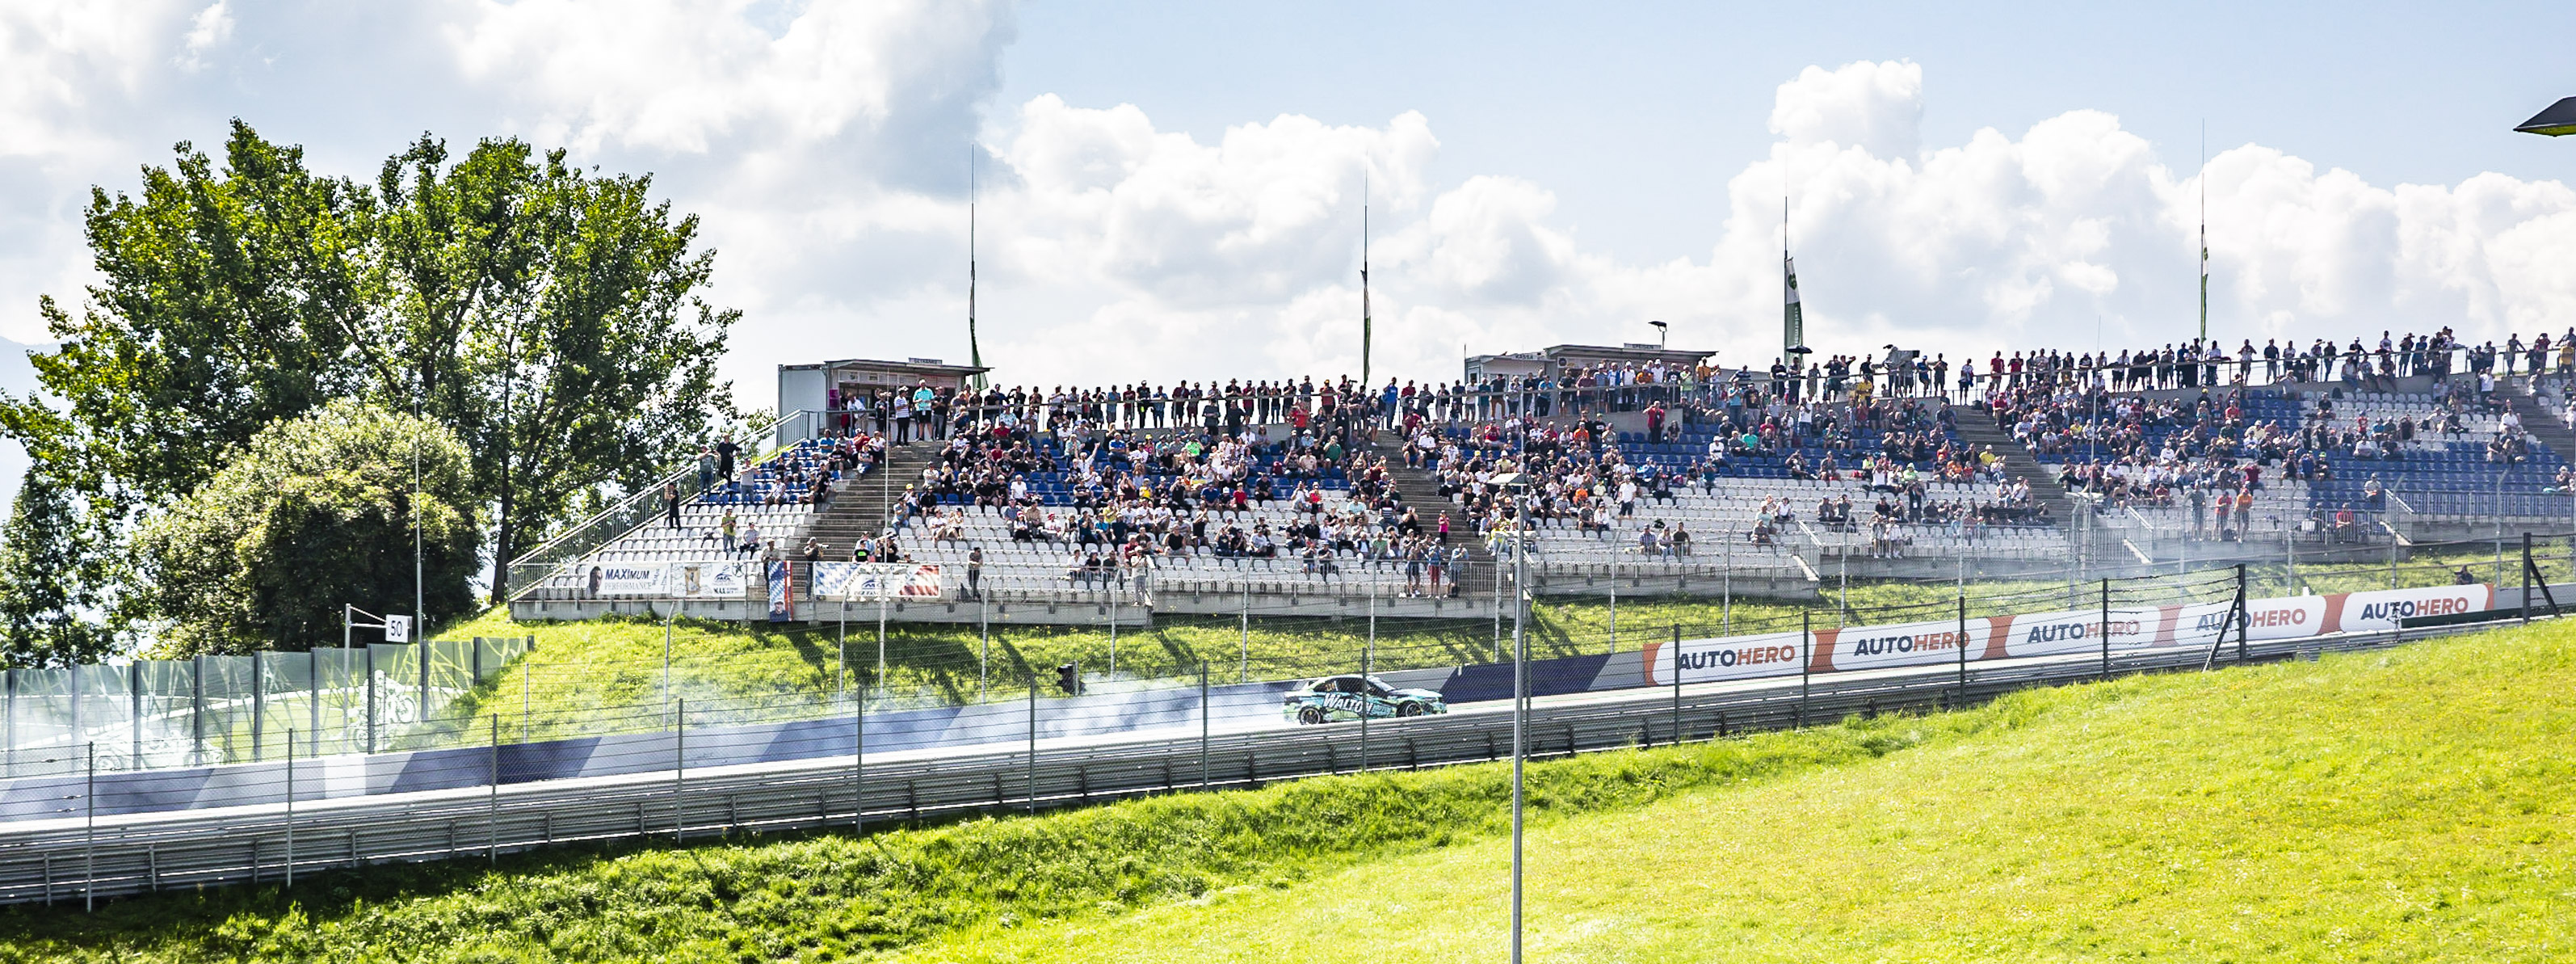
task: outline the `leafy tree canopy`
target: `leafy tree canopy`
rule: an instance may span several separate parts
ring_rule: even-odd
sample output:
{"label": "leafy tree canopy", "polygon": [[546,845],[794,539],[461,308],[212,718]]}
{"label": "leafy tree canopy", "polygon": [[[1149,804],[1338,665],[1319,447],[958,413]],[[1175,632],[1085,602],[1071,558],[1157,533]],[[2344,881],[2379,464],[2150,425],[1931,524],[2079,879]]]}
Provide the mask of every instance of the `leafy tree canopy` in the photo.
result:
{"label": "leafy tree canopy", "polygon": [[90,534],[69,544],[108,552],[128,538],[137,512],[172,505],[224,470],[265,428],[344,398],[420,414],[448,428],[467,453],[470,504],[486,526],[497,599],[505,562],[601,497],[641,484],[733,411],[729,388],[713,375],[738,312],[711,307],[701,296],[713,270],[713,252],[696,249],[698,221],[652,199],[650,176],[599,175],[513,139],[485,139],[460,158],[427,134],[386,160],[371,183],[309,171],[300,148],[272,143],[236,120],[218,163],[184,142],[170,168],[145,167],[138,194],[94,190],[84,226],[100,278],[75,312],[49,296],[38,306],[60,347],[34,356],[42,393],[0,399],[0,431],[24,443],[41,472],[78,496],[69,511]]}
{"label": "leafy tree canopy", "polygon": [[475,512],[470,454],[450,430],[436,422],[341,398],[260,432],[206,483],[143,523],[134,537],[151,616],[163,626],[162,649],[172,655],[308,648],[324,639],[335,642],[343,603],[380,613],[408,613],[413,603],[414,471],[421,489],[417,515],[426,617],[436,621],[474,609],[469,582],[478,565],[481,531]]}
{"label": "leafy tree canopy", "polygon": [[110,555],[91,551],[76,498],[41,472],[30,471],[23,479],[5,524],[0,524],[0,668],[47,667],[97,661],[112,650],[113,636],[87,618],[100,604],[98,589],[106,582]]}

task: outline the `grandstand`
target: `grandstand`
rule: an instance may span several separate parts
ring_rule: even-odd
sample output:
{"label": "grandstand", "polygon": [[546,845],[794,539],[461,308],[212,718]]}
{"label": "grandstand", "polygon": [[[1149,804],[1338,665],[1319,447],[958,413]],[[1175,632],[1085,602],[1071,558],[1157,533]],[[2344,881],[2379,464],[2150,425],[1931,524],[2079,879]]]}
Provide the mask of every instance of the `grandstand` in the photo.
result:
{"label": "grandstand", "polygon": [[[1279,604],[1347,613],[1492,607],[1503,577],[1498,534],[1528,527],[1532,591],[1812,594],[1831,577],[2070,574],[2110,567],[2341,551],[2478,534],[2507,520],[2555,522],[2576,516],[2565,454],[2576,442],[2543,398],[2558,387],[2542,374],[2494,379],[2498,354],[2452,359],[2430,338],[2370,365],[2314,349],[2258,371],[2252,354],[2200,366],[2147,352],[2115,364],[2043,352],[1952,394],[1927,372],[1889,385],[1920,394],[1874,398],[1868,367],[1795,375],[1682,367],[1580,368],[1369,393],[1346,381],[1075,391],[944,389],[907,427],[884,401],[781,418],[745,471],[688,498],[674,527],[648,491],[529,558],[513,578],[514,611],[537,618],[679,608],[722,618],[754,616],[766,576],[752,568],[712,596],[612,578],[618,567],[783,560],[800,619],[815,614],[811,561],[923,566],[939,597],[895,600],[905,619],[1081,622]],[[1529,491],[1501,491],[1491,481],[1506,471],[1539,480]]]}

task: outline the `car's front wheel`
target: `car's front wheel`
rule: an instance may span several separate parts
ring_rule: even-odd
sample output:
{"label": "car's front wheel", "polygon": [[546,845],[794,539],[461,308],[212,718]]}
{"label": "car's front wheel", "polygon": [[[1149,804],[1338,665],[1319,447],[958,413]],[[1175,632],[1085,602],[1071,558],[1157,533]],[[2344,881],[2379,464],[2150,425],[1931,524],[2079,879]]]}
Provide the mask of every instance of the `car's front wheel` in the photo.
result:
{"label": "car's front wheel", "polygon": [[1407,702],[1399,705],[1396,711],[1396,716],[1403,718],[1417,717],[1425,713],[1425,708],[1422,704]]}
{"label": "car's front wheel", "polygon": [[1308,706],[1301,709],[1298,714],[1298,719],[1301,724],[1312,725],[1319,725],[1326,722],[1326,717],[1324,712],[1320,707]]}

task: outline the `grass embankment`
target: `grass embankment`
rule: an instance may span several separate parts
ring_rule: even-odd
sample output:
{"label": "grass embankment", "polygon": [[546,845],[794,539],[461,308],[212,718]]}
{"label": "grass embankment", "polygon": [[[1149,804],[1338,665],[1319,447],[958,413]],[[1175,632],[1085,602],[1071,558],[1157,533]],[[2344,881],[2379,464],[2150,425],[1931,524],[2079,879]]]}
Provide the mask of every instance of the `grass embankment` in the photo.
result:
{"label": "grass embankment", "polygon": [[[1531,838],[1530,945],[1539,961],[2096,961],[2567,961],[2576,953],[2576,767],[2563,750],[2575,732],[2576,627],[2558,625],[2206,676],[2168,676],[2021,696],[1969,718],[1991,721],[1979,729],[1927,720],[1921,748],[1877,761],[1798,774],[1760,785],[1690,790],[1633,810],[1546,822]],[[1273,961],[1293,935],[1367,935],[1371,956],[1391,960],[1490,960],[1499,955],[1507,852],[1481,840],[1394,864],[1356,866],[1283,889],[1231,891],[1134,914],[1080,918],[1038,928],[978,924],[902,955],[920,961]]]}
{"label": "grass embankment", "polygon": [[[2576,768],[2562,750],[2576,733],[2576,625],[2547,625],[2301,663],[2028,692],[1968,712],[1859,721],[1802,732],[1534,764],[1530,943],[1538,960],[2563,960],[2576,950]],[[270,887],[119,901],[96,915],[24,907],[0,913],[0,961],[280,959],[812,961],[867,954],[919,961],[1072,960],[1268,961],[1316,956],[1318,941],[1364,943],[1368,957],[1405,960],[1494,960],[1502,944],[1506,767],[1474,766],[1434,772],[1307,780],[1260,791],[1151,799],[1045,816],[769,842],[739,840],[675,850],[521,856],[492,871],[468,863],[326,875],[288,895]]]}

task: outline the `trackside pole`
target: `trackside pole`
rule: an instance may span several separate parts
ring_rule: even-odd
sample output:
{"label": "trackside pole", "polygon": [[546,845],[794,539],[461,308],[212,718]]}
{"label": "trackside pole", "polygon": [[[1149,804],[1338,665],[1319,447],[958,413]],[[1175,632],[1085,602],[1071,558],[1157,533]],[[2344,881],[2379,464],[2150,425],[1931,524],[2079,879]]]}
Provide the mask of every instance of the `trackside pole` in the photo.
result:
{"label": "trackside pole", "polygon": [[1028,749],[1027,783],[1028,795],[1028,811],[1034,813],[1037,808],[1037,751],[1038,683],[1033,671],[1030,682],[1027,727]]}
{"label": "trackside pole", "polygon": [[1965,598],[1961,595],[1957,602],[1957,705],[1962,708],[1966,707],[1968,675],[1968,648],[1967,610]]}
{"label": "trackside pole", "polygon": [[1210,756],[1210,732],[1212,724],[1212,708],[1210,697],[1209,668],[1203,659],[1201,669],[1200,689],[1201,703],[1202,729],[1200,741],[1201,785],[1203,789],[1212,785],[1212,768]]}
{"label": "trackside pole", "polygon": [[1674,746],[1683,743],[1682,710],[1681,635],[1680,626],[1676,622],[1671,628],[1672,717]]}
{"label": "trackside pole", "polygon": [[1370,722],[1373,696],[1367,691],[1372,684],[1370,678],[1373,671],[1373,654],[1376,630],[1376,587],[1372,585],[1369,596],[1368,633],[1364,647],[1362,665],[1362,684],[1360,723],[1360,772],[1365,773],[1369,768],[1371,743],[1370,738]]}
{"label": "trackside pole", "polygon": [[674,837],[675,843],[684,842],[685,822],[684,804],[685,752],[685,699],[675,700],[674,735]]}
{"label": "trackside pole", "polygon": [[489,792],[487,811],[487,864],[497,865],[497,840],[499,780],[499,758],[500,738],[497,714],[487,717],[490,721]]}
{"label": "trackside pole", "polygon": [[1812,634],[1812,611],[1802,612],[1802,624],[1800,654],[1800,696],[1795,723],[1797,727],[1803,728],[1808,709],[1810,693]]}
{"label": "trackside pole", "polygon": [[2111,646],[2110,609],[2108,593],[2108,578],[2103,578],[2100,585],[2100,613],[2099,640],[2101,660],[2100,679],[2107,680],[2111,672]]}
{"label": "trackside pole", "polygon": [[294,850],[294,835],[295,827],[293,811],[295,786],[294,773],[294,731],[291,727],[288,731],[288,749],[285,774],[285,878],[287,887],[292,888],[295,863]]}
{"label": "trackside pole", "polygon": [[2237,655],[2240,663],[2250,659],[2249,647],[2250,621],[2246,564],[2240,563],[2235,565],[2236,585],[2236,596],[2234,604],[2234,625],[2237,630]]}
{"label": "trackside pole", "polygon": [[96,778],[96,746],[95,741],[85,744],[86,760],[86,771],[84,795],[86,818],[84,853],[84,912],[94,911],[95,873],[94,859],[95,855]]}
{"label": "trackside pole", "polygon": [[865,689],[853,693],[852,719],[854,736],[853,765],[853,834],[858,835],[864,833],[864,721]]}

